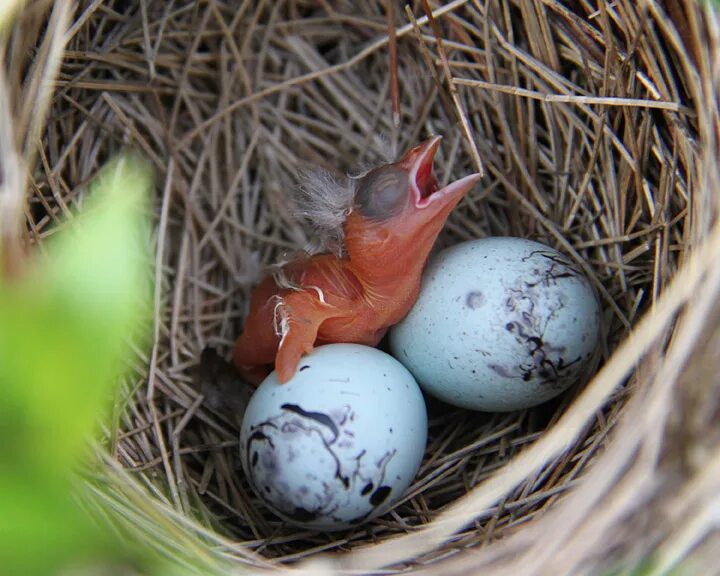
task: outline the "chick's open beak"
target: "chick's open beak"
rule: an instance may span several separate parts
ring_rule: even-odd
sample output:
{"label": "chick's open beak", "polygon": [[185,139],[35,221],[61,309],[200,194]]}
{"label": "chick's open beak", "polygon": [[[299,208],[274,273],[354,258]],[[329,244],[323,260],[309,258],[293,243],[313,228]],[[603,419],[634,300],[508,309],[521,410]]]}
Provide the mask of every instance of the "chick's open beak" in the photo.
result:
{"label": "chick's open beak", "polygon": [[463,196],[480,178],[479,174],[472,174],[451,183],[441,189],[433,170],[433,160],[442,139],[442,136],[433,136],[406,153],[396,164],[408,171],[413,191],[413,200],[415,209],[424,209],[436,202],[440,202]]}

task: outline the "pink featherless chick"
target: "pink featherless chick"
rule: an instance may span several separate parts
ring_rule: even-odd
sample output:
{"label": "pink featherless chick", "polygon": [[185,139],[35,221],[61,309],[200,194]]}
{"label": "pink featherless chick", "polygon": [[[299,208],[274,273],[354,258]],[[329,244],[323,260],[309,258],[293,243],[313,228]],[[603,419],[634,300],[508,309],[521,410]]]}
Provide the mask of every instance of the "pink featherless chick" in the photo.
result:
{"label": "pink featherless chick", "polygon": [[296,373],[302,356],[310,352],[316,345],[340,342],[376,346],[388,329],[406,315],[418,297],[422,272],[434,243],[451,211],[480,178],[480,174],[471,174],[440,189],[433,171],[433,160],[442,137],[434,136],[410,150],[396,162],[377,167],[344,186],[337,182],[336,198],[328,198],[328,185],[334,181],[328,176],[314,187],[311,182],[306,186],[311,208],[307,212],[322,219],[323,206],[339,217],[340,251],[304,256],[284,265],[276,275],[265,278],[252,293],[249,314],[234,348],[234,362],[240,373],[255,386],[274,368],[279,381],[284,384]]}

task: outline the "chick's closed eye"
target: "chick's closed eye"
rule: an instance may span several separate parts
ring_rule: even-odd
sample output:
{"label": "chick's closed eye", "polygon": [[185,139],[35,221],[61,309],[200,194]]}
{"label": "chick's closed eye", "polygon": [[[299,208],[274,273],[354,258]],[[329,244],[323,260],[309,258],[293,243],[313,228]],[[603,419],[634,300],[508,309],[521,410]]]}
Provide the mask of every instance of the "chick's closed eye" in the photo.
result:
{"label": "chick's closed eye", "polygon": [[355,196],[355,205],[364,216],[376,220],[383,220],[396,215],[400,212],[407,201],[409,186],[408,176],[406,172],[392,166],[384,166],[373,170],[358,180]]}

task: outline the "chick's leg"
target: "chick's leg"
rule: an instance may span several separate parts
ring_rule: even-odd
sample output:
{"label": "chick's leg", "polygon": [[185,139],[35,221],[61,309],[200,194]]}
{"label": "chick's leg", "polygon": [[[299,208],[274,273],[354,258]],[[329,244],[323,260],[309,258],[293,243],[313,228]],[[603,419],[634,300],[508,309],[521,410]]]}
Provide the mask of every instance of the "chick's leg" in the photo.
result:
{"label": "chick's leg", "polygon": [[280,383],[286,383],[295,373],[303,355],[312,351],[321,325],[325,320],[334,316],[336,311],[333,307],[322,302],[316,293],[303,291],[289,293],[278,306],[276,322],[280,329],[280,341],[275,362],[276,375]]}

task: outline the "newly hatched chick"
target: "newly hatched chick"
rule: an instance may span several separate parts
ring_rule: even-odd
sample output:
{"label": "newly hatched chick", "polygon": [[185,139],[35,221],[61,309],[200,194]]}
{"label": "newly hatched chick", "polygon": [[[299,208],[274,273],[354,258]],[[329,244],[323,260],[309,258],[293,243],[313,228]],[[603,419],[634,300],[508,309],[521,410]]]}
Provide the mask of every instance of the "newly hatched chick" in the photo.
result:
{"label": "newly hatched chick", "polygon": [[[234,361],[241,374],[257,385],[275,367],[278,380],[284,384],[295,374],[303,354],[309,353],[315,345],[339,342],[376,346],[389,328],[405,316],[418,297],[422,272],[433,245],[452,209],[480,178],[480,174],[471,174],[440,189],[432,168],[441,137],[436,135],[412,149],[396,162],[377,167],[354,181],[350,195],[338,190],[339,198],[348,197],[338,240],[341,250],[297,259],[283,266],[280,273],[263,280],[251,295],[250,310],[242,332],[234,347]],[[325,185],[319,193],[327,193]]]}

